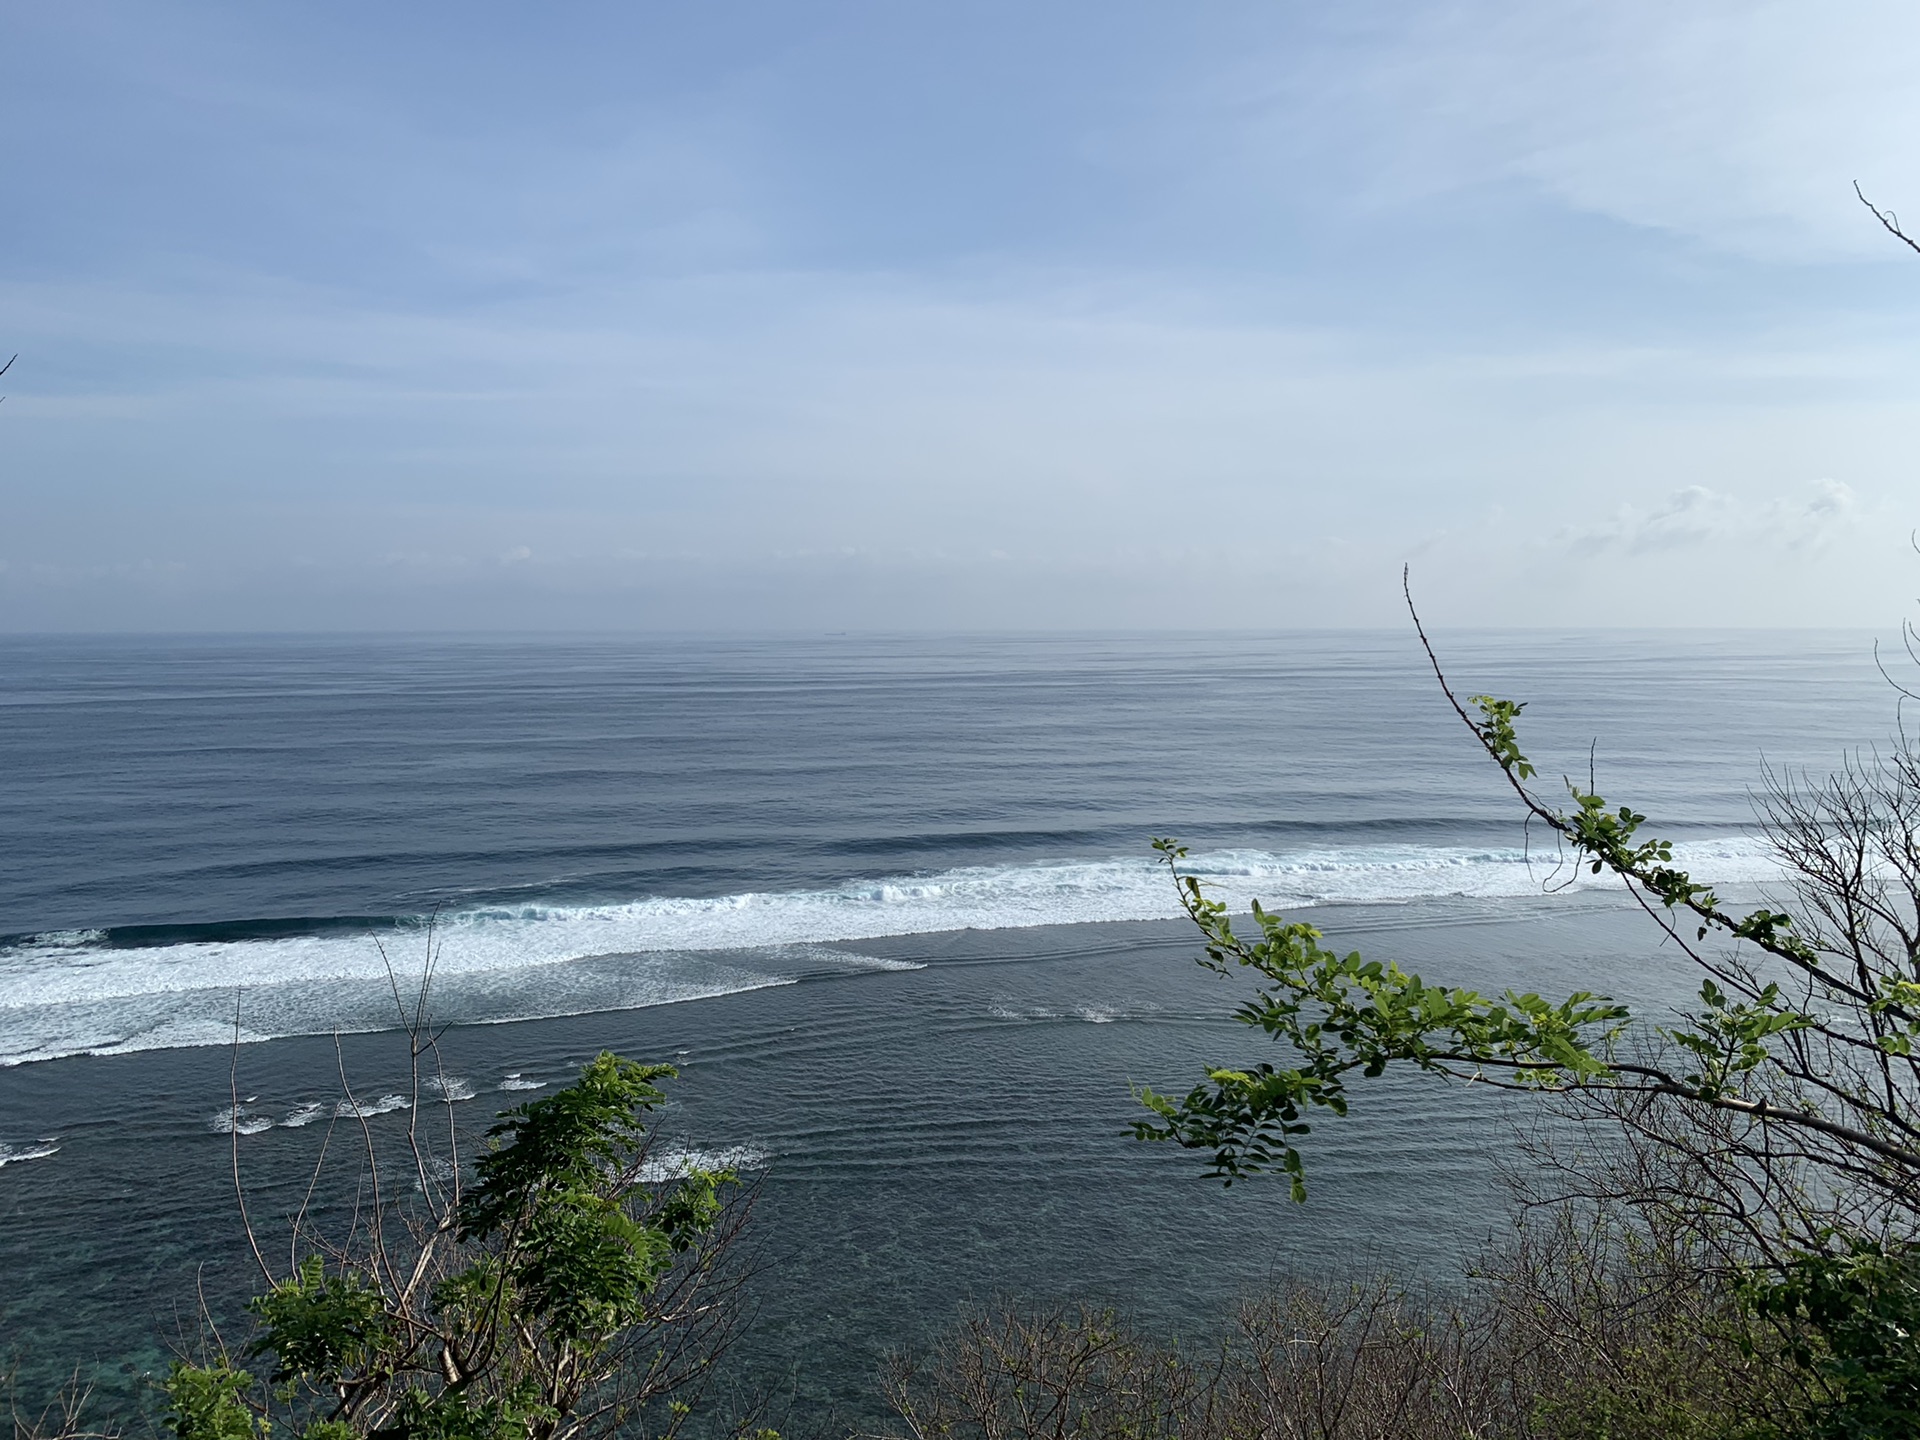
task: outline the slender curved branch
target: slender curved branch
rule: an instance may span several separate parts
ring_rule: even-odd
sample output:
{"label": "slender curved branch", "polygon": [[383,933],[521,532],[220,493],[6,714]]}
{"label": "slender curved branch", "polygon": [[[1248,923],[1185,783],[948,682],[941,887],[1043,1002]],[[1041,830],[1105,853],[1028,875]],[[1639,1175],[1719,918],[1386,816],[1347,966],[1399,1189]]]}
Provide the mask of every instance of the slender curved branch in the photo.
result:
{"label": "slender curved branch", "polygon": [[1917,253],[1920,253],[1920,244],[1906,234],[1899,225],[1897,217],[1891,210],[1882,210],[1866,198],[1857,179],[1852,185],[1857,197],[1888,233]]}

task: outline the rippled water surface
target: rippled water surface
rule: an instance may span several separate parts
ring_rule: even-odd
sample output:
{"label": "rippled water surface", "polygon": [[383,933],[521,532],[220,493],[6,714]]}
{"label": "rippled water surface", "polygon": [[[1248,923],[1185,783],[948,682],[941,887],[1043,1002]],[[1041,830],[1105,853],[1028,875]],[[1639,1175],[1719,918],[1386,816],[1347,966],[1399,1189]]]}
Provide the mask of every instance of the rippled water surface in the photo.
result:
{"label": "rippled water surface", "polygon": [[[607,1047],[685,1067],[667,1123],[676,1153],[720,1155],[760,1178],[761,1319],[746,1357],[759,1374],[797,1365],[809,1390],[857,1408],[880,1348],[937,1329],[967,1293],[1096,1294],[1181,1325],[1268,1274],[1365,1257],[1444,1271],[1502,1222],[1486,1159],[1505,1132],[1490,1105],[1455,1091],[1392,1084],[1317,1140],[1314,1198],[1295,1208],[1268,1186],[1205,1187],[1188,1159],[1127,1141],[1128,1083],[1184,1084],[1202,1061],[1249,1055],[1221,984],[1198,971],[1147,837],[1178,834],[1225,892],[1312,911],[1340,939],[1475,984],[1595,984],[1655,1002],[1676,992],[1651,941],[1605,888],[1541,895],[1551,871],[1403,633],[1277,636],[723,639],[0,639],[0,1269],[9,1279],[0,1324],[35,1367],[155,1365],[162,1318],[192,1301],[196,1266],[216,1297],[240,1293],[227,1165],[234,1139],[269,1213],[343,1114],[403,1125],[384,953],[406,972],[435,934],[453,1086],[430,1102],[479,1123]],[[1747,822],[1761,764],[1825,763],[1892,732],[1893,704],[1864,634],[1444,635],[1456,683],[1528,700],[1528,742],[1548,775],[1572,771],[1650,812],[1702,875],[1750,886],[1771,873]]]}

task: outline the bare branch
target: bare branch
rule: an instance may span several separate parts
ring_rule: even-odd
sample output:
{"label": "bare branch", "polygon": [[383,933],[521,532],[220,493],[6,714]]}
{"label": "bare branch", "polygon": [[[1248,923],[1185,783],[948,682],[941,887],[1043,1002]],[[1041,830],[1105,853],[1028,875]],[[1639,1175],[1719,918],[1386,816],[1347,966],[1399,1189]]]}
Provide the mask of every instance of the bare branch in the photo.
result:
{"label": "bare branch", "polygon": [[1920,253],[1920,244],[1906,234],[1900,227],[1896,216],[1891,210],[1883,210],[1875,206],[1865,196],[1857,179],[1852,185],[1857,197],[1888,233],[1917,253]]}

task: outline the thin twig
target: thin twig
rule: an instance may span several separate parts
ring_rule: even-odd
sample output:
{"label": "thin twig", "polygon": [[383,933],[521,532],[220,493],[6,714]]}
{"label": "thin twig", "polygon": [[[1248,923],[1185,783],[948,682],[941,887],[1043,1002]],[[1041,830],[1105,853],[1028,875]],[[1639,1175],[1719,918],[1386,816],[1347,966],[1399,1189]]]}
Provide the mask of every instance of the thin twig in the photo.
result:
{"label": "thin twig", "polygon": [[230,1109],[228,1115],[231,1157],[231,1172],[237,1205],[248,1244],[263,1278],[270,1287],[277,1283],[263,1255],[249,1217],[241,1174],[239,1150],[240,1132],[240,1102],[238,1094],[237,1073],[241,1039],[241,999],[243,990],[236,988],[234,1028],[230,1070]]}
{"label": "thin twig", "polygon": [[1857,179],[1853,184],[1856,195],[1864,206],[1870,211],[1889,234],[1918,253],[1920,253],[1920,244],[1906,234],[1900,227],[1896,215],[1890,210],[1883,210],[1875,206],[1865,196]]}

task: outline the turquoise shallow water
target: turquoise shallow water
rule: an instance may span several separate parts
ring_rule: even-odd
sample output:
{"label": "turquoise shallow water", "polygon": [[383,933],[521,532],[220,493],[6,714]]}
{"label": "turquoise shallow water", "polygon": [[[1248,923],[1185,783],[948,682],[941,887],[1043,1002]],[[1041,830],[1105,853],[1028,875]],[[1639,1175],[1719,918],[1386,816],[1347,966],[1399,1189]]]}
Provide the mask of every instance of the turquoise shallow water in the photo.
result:
{"label": "turquoise shallow water", "polygon": [[[1476,984],[1592,985],[1659,1003],[1677,992],[1650,937],[1606,890],[1546,895],[1509,805],[1402,635],[1293,637],[727,640],[11,640],[0,643],[5,871],[0,883],[0,1155],[0,1325],[37,1375],[96,1360],[123,1377],[158,1363],[168,1316],[193,1303],[196,1271],[218,1309],[240,1294],[222,1112],[237,996],[247,1165],[269,1214],[309,1164],[325,1125],[286,1123],[340,1101],[333,1028],[364,1096],[397,1080],[373,938],[417,954],[417,918],[433,912],[452,957],[441,996],[450,1062],[474,1097],[452,1107],[469,1127],[605,1046],[686,1066],[666,1123],[680,1146],[730,1158],[759,1179],[760,1316],[741,1363],[762,1378],[797,1368],[806,1396],[858,1409],[884,1346],[931,1334],[969,1294],[1093,1295],[1187,1328],[1263,1276],[1358,1262],[1442,1276],[1504,1222],[1487,1163],[1506,1135],[1497,1103],[1459,1090],[1392,1084],[1315,1139],[1314,1195],[1298,1208],[1269,1186],[1206,1186],[1187,1157],[1127,1141],[1128,1083],[1184,1084],[1204,1061],[1249,1056],[1220,983],[1200,972],[1145,845],[1152,832],[1188,838],[1224,887],[1309,909],[1341,940]],[[1821,762],[1889,733],[1894,713],[1864,635],[1451,636],[1462,685],[1531,698],[1536,752],[1552,769],[1587,765],[1689,845],[1704,872],[1751,884],[1766,868],[1744,827],[1759,763]]]}

